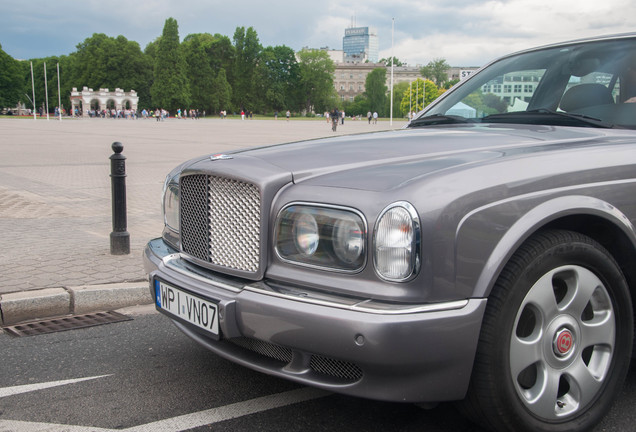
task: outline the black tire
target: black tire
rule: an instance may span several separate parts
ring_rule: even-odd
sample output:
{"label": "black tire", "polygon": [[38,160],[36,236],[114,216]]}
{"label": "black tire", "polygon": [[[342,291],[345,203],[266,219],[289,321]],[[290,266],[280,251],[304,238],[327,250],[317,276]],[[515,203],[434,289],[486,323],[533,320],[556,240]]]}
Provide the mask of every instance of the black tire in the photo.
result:
{"label": "black tire", "polygon": [[545,231],[530,238],[514,255],[504,268],[489,297],[483,323],[468,396],[460,406],[463,412],[486,428],[498,431],[559,432],[588,430],[598,423],[609,409],[621,387],[628,370],[632,349],[633,319],[631,298],[626,280],[615,260],[600,244],[581,234],[568,231]]}

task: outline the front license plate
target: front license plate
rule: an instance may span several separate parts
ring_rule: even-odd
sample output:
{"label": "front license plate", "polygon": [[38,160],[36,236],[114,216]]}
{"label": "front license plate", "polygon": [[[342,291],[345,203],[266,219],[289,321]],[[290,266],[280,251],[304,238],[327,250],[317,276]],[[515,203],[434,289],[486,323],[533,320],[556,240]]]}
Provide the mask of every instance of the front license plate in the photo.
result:
{"label": "front license plate", "polygon": [[194,295],[167,284],[159,280],[154,280],[155,294],[155,302],[157,307],[171,315],[207,331],[218,337],[219,333],[218,306],[217,304]]}

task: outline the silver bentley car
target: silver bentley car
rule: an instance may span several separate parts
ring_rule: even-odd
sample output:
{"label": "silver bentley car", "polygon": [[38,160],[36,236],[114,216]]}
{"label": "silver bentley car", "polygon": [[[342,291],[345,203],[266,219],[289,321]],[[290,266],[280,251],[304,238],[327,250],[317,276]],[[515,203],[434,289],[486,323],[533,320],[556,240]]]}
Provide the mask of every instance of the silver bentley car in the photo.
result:
{"label": "silver bentley car", "polygon": [[165,230],[145,248],[144,261],[157,309],[169,317],[185,334],[218,355],[255,370],[330,391],[387,401],[416,402],[459,401],[460,410],[485,428],[498,431],[573,431],[590,429],[604,416],[621,388],[631,360],[634,320],[633,296],[636,285],[636,33],[550,45],[509,55],[488,64],[439,98],[401,130],[306,141],[206,156],[183,163],[167,176],[163,199]]}

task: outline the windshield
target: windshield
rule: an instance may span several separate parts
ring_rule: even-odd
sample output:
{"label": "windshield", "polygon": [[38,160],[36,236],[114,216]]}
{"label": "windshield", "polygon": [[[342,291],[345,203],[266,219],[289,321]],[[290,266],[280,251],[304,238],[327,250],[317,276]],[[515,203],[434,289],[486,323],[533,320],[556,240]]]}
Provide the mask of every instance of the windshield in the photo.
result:
{"label": "windshield", "polygon": [[609,127],[636,128],[636,37],[593,42],[575,43],[512,55],[491,64],[455,88],[412,121],[409,127],[416,127],[438,124],[465,123],[511,123],[592,127]]}

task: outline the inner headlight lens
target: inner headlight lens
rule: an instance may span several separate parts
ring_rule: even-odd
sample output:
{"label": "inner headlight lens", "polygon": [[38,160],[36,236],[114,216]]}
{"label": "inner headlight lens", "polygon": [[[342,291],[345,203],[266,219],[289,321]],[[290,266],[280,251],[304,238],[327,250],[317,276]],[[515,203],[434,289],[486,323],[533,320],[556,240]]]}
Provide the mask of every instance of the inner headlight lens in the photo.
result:
{"label": "inner headlight lens", "polygon": [[336,207],[297,204],[293,204],[283,209],[278,216],[276,227],[276,251],[282,259],[295,263],[344,271],[357,271],[363,267],[366,259],[365,253],[366,237],[366,225],[361,215],[353,210]]}
{"label": "inner headlight lens", "polygon": [[348,263],[355,263],[361,256],[364,249],[364,245],[363,226],[359,223],[359,219],[347,215],[346,217],[337,221],[334,226],[333,245],[334,252],[341,261]]}
{"label": "inner headlight lens", "polygon": [[170,178],[167,178],[164,185],[163,198],[163,209],[165,225],[175,232],[179,232],[180,227],[179,208],[179,190],[178,177],[174,177]]}
{"label": "inner headlight lens", "polygon": [[383,278],[392,281],[403,281],[408,279],[417,272],[419,264],[418,246],[419,240],[419,220],[415,210],[409,203],[401,202],[389,206],[381,215],[377,223],[374,238],[374,262],[377,273]]}
{"label": "inner headlight lens", "polygon": [[302,255],[309,256],[313,255],[317,249],[320,241],[318,228],[318,224],[312,214],[308,213],[301,213],[295,221],[293,225],[293,239],[297,249]]}

